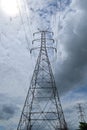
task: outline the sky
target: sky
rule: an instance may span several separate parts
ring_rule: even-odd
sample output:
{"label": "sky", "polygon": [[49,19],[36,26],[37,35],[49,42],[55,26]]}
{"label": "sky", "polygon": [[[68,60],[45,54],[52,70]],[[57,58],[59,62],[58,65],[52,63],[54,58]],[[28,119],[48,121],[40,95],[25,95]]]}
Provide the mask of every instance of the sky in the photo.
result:
{"label": "sky", "polygon": [[[54,38],[57,49],[57,53],[51,61],[52,67],[60,97],[61,103],[63,108],[66,121],[70,130],[74,130],[78,128],[79,122],[79,115],[77,107],[77,103],[82,103],[86,114],[87,115],[87,109],[86,111],[87,103],[87,78],[86,80],[87,74],[87,35],[87,0],[61,0],[61,7],[60,5],[59,0],[13,0],[13,2],[10,0],[0,0],[0,130],[16,130],[20,117],[29,86],[30,82],[33,72],[37,57],[34,51],[31,55],[29,51],[32,46],[33,35],[31,35],[39,29],[43,30],[49,28],[49,30],[54,32]],[[85,119],[87,122],[87,117],[86,115]]]}

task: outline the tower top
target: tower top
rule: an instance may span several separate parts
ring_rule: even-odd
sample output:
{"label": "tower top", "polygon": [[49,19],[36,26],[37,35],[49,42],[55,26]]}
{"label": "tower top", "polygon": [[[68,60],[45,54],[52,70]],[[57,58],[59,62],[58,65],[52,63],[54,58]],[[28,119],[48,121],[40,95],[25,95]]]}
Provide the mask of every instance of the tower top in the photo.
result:
{"label": "tower top", "polygon": [[[34,36],[38,34],[41,34],[41,38],[35,38],[32,42],[33,45],[35,42],[39,42],[41,44],[33,48],[31,48],[30,53],[34,50],[39,49],[41,49],[42,43],[46,46],[42,46],[44,47],[42,48],[46,47],[44,48],[48,49],[46,48],[50,49],[54,49],[56,53],[57,51],[57,49],[54,45],[53,47],[53,43],[55,43],[54,39],[53,38],[49,38],[49,36],[47,39],[46,34],[49,34],[54,35],[54,33],[50,31],[47,30],[49,29],[43,30],[37,29],[40,31],[33,33],[33,37]],[[47,45],[47,42],[51,42],[50,45]]]}

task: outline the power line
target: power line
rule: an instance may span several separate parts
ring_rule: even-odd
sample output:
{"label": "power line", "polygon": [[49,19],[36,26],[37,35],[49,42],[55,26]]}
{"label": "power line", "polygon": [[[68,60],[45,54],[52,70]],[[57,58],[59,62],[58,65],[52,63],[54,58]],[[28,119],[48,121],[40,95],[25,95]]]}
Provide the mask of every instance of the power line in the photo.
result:
{"label": "power line", "polygon": [[30,26],[30,22],[29,17],[27,13],[27,8],[29,10],[25,3],[27,3],[28,6],[28,3],[24,1],[26,1],[27,0],[23,0],[24,4],[25,12],[26,12],[26,16],[28,24],[28,27],[31,34],[32,36],[32,32]]}
{"label": "power line", "polygon": [[[53,30],[53,27],[55,31],[54,32],[55,32],[56,37],[55,37],[55,46],[56,46],[56,48],[58,48],[59,38],[58,35],[59,35],[59,32],[61,28],[61,10],[62,10],[62,1],[61,0],[56,0],[56,14],[54,15],[54,19],[53,19],[54,21],[53,21],[53,24],[51,28]],[[53,62],[55,64],[55,62],[57,60],[57,53],[56,54],[54,53],[55,55],[54,56],[55,58]],[[55,70],[55,65],[53,65],[54,66],[54,70]],[[59,14],[58,13],[59,13]],[[58,15],[57,15],[58,14]]]}
{"label": "power line", "polygon": [[25,38],[28,46],[29,51],[30,50],[28,37],[27,34],[26,29],[24,25],[24,22],[22,17],[21,10],[19,5],[19,1],[17,0],[15,1],[17,1],[17,5],[18,7],[21,20],[23,27],[23,29],[25,34]]}

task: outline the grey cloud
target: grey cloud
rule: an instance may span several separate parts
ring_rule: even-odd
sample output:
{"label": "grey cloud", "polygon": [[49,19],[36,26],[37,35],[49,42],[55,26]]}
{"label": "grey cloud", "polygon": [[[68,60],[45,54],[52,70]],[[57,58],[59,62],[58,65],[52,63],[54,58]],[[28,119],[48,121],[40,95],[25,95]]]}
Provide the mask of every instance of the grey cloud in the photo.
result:
{"label": "grey cloud", "polygon": [[[76,0],[80,2],[79,3],[79,5],[77,5],[75,9],[76,10],[75,12],[71,12],[67,14],[66,18],[64,19],[63,24],[61,23],[63,27],[63,28],[60,32],[60,45],[62,45],[66,54],[67,54],[66,58],[61,62],[58,61],[58,65],[57,63],[56,68],[57,69],[55,77],[56,77],[57,84],[59,87],[60,91],[66,91],[76,86],[84,85],[87,84],[85,77],[86,77],[87,70],[87,16],[86,12],[87,10],[86,8],[83,12],[82,8],[81,8],[83,5],[87,5],[85,0],[82,2],[84,3],[81,7],[81,2],[81,0]],[[78,7],[80,4],[80,10],[78,13]],[[73,0],[74,4],[76,4],[75,0],[74,2]],[[73,7],[72,7],[73,9],[75,8]]]}
{"label": "grey cloud", "polygon": [[[36,30],[38,27],[42,29],[47,29],[49,27],[50,29],[50,24],[52,15],[55,15],[58,10],[59,12],[60,0],[51,0],[43,1],[45,0],[40,1],[36,0],[37,1],[33,1],[29,0],[31,1],[28,0],[28,7],[30,11],[30,23],[34,23],[31,25],[36,26]],[[61,9],[64,10],[65,10],[66,6],[68,6],[70,4],[71,0],[64,0],[62,1],[61,2],[61,6],[62,4]],[[38,22],[39,24],[39,25],[37,24]],[[43,23],[43,28],[42,26]]]}
{"label": "grey cloud", "polygon": [[[23,99],[19,98],[20,97],[16,97],[12,96],[12,98],[9,93],[9,95],[6,93],[0,93],[0,121],[2,122],[7,121],[5,122],[9,124],[9,126],[6,125],[8,124],[3,125],[6,127],[7,130],[7,126],[8,127],[12,127],[14,124],[16,127],[17,124],[12,122],[12,120],[15,120],[15,117],[18,116],[18,115],[20,111],[20,105],[22,108],[23,103]],[[4,124],[2,123],[1,123],[2,125]],[[8,129],[9,130],[9,128]]]}
{"label": "grey cloud", "polygon": [[87,0],[82,0],[84,1],[79,0],[81,1],[77,0],[76,1],[74,4],[74,7],[76,4],[77,8],[78,6],[80,10],[81,9],[86,10],[87,8]]}
{"label": "grey cloud", "polygon": [[2,111],[6,113],[11,114],[13,115],[15,112],[13,107],[12,106],[8,106],[4,105],[2,109]]}
{"label": "grey cloud", "polygon": [[17,107],[11,104],[5,104],[1,106],[0,111],[0,120],[6,120],[12,118],[14,116],[18,109]]}

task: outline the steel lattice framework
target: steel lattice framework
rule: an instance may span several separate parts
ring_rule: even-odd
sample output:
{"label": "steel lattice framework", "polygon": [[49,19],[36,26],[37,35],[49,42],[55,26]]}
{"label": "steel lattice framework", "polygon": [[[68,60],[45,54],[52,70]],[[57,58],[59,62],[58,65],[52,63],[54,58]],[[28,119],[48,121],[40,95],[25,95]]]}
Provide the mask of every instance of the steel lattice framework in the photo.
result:
{"label": "steel lattice framework", "polygon": [[[40,31],[38,32],[33,34],[35,35],[39,33],[41,34],[41,37],[42,38],[33,40],[33,42],[38,41],[40,41],[41,42],[39,56],[38,55],[37,61],[33,74],[29,89],[24,105],[19,123],[17,130],[67,130],[67,126],[65,120],[62,108],[58,93],[51,67],[51,66],[48,55],[47,50],[47,48],[51,48],[57,50],[53,47],[47,47],[47,41],[50,40],[54,42],[54,40],[52,39],[47,38],[47,34],[49,34],[52,36],[53,33],[52,33],[48,31]],[[37,49],[35,48],[34,48],[30,50],[32,51],[33,49]]]}
{"label": "steel lattice framework", "polygon": [[83,107],[81,103],[78,103],[78,107],[76,108],[80,111],[78,111],[80,115],[79,116],[80,122],[86,123],[84,122],[86,122],[85,119],[85,112]]}

